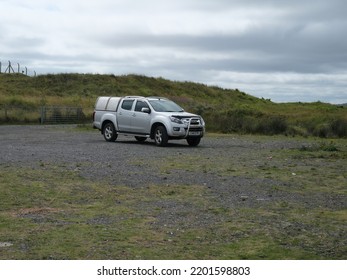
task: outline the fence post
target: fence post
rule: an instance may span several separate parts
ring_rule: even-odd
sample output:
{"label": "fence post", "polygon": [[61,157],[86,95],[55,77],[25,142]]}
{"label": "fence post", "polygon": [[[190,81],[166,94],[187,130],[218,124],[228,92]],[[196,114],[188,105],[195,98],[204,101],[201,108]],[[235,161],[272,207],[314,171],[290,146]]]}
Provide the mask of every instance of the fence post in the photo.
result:
{"label": "fence post", "polygon": [[41,109],[40,116],[41,114],[40,121],[41,126],[44,122],[45,120],[45,107],[43,106],[41,106]]}

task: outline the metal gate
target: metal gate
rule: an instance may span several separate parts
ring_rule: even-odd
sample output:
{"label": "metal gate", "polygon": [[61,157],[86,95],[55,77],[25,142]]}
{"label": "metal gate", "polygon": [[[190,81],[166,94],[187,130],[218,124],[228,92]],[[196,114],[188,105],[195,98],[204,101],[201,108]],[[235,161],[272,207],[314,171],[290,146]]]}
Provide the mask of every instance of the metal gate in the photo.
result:
{"label": "metal gate", "polygon": [[86,118],[81,107],[73,107],[53,106],[42,106],[40,109],[40,123],[43,124],[56,124],[77,123],[85,122]]}

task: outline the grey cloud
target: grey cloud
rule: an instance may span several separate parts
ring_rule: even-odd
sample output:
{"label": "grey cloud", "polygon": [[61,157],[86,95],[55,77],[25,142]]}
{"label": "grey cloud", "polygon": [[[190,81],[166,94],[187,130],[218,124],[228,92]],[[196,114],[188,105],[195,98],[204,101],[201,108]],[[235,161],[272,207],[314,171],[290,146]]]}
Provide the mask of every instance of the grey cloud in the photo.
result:
{"label": "grey cloud", "polygon": [[303,37],[300,32],[301,28],[296,29],[298,31],[292,30],[282,33],[282,31],[274,30],[262,31],[254,30],[242,35],[204,35],[200,36],[178,35],[153,35],[149,34],[129,35],[116,35],[104,41],[110,48],[143,48],[147,47],[160,48],[167,48],[200,54],[202,58],[207,55],[211,54],[211,63],[221,60],[219,63],[226,64],[225,59],[213,59],[213,53],[229,56],[239,55],[239,57],[226,60],[230,60],[234,66],[237,65],[237,70],[248,71],[284,71],[309,72],[315,72],[336,71],[346,68],[347,59],[347,55],[345,51],[347,48],[347,41],[342,37],[328,33],[313,37]]}

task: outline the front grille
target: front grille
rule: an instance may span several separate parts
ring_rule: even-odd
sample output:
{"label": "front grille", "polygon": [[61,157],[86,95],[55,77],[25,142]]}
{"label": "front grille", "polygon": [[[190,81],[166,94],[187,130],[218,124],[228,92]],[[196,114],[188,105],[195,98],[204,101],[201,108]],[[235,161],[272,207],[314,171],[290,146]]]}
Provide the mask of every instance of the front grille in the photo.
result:
{"label": "front grille", "polygon": [[203,127],[191,127],[190,126],[189,131],[198,131],[202,132],[203,131]]}
{"label": "front grille", "polygon": [[201,125],[200,119],[196,118],[192,118],[190,122],[191,125]]}

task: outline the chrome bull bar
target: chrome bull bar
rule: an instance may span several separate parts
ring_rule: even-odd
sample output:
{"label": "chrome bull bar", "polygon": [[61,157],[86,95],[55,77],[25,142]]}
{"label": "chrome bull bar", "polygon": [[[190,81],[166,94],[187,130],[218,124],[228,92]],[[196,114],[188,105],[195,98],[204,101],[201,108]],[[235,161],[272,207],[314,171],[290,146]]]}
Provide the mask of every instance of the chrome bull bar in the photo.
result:
{"label": "chrome bull bar", "polygon": [[[190,118],[189,122],[188,123],[187,132],[186,130],[185,138],[187,138],[189,136],[191,124],[194,119],[195,119],[195,120],[199,118]],[[201,119],[199,119],[199,123],[201,124]],[[201,131],[200,134],[201,136]]]}

